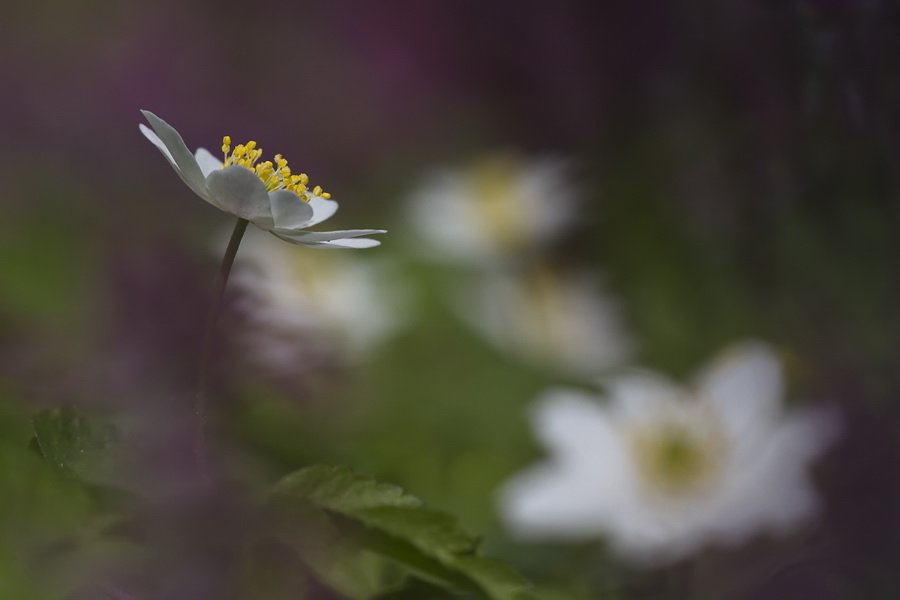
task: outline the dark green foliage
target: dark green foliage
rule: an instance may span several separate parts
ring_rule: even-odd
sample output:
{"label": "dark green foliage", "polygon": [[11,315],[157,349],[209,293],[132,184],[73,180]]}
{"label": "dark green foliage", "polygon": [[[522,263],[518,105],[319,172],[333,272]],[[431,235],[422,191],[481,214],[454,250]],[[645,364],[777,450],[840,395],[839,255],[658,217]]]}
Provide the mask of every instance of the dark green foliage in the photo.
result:
{"label": "dark green foliage", "polygon": [[[452,515],[427,507],[419,500],[396,487],[379,482],[344,467],[313,466],[296,472],[282,479],[275,487],[272,494],[272,506],[278,513],[302,515],[311,506],[321,509],[344,540],[372,552],[393,559],[430,583],[467,597],[495,600],[527,600],[533,598],[526,581],[507,564],[479,555],[479,540],[466,532]],[[410,590],[392,592],[383,598],[407,598]],[[410,584],[415,589],[425,584],[413,578]],[[438,595],[433,598],[446,598],[454,596]]]}

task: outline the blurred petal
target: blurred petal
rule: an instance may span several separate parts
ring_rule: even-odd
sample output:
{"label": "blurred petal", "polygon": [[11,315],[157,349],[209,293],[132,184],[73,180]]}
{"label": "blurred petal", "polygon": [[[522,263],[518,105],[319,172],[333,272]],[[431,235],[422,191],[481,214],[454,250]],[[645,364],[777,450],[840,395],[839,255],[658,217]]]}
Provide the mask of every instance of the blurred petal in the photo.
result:
{"label": "blurred petal", "polygon": [[529,470],[510,481],[500,493],[503,515],[513,529],[522,536],[567,539],[578,539],[597,535],[609,527],[608,515],[630,492],[629,469],[621,438],[601,405],[591,396],[575,390],[558,389],[547,392],[538,402],[532,411],[533,426],[540,440],[551,449],[551,460]]}
{"label": "blurred petal", "polygon": [[613,378],[607,382],[612,398],[614,413],[625,423],[638,423],[645,422],[667,412],[674,402],[684,397],[684,391],[673,382],[661,375],[647,371],[635,371],[626,375]]}
{"label": "blurred petal", "polygon": [[607,452],[610,443],[617,443],[618,436],[613,429],[606,411],[591,395],[576,390],[559,388],[548,391],[540,397],[532,410],[532,421],[537,437],[549,448],[570,460],[579,460],[584,457],[593,462],[597,461],[598,455]]}
{"label": "blurred petal", "polygon": [[212,172],[207,179],[207,188],[211,197],[221,209],[243,218],[249,220],[262,229],[271,230],[274,224],[269,196],[265,186],[256,174],[248,168],[238,165],[232,165],[228,167]]}
{"label": "blurred petal", "polygon": [[[773,352],[762,344],[746,343],[730,353],[731,359],[716,361],[702,376],[699,396],[692,395],[663,376],[648,372],[638,372],[609,381],[613,402],[607,409],[578,391],[556,390],[549,392],[533,413],[536,436],[551,448],[551,460],[514,478],[502,491],[503,515],[512,528],[523,535],[572,539],[606,535],[611,548],[635,564],[650,566],[681,559],[711,542],[738,543],[758,532],[784,533],[815,514],[819,504],[809,472],[810,466],[837,434],[837,418],[825,411],[797,411],[782,416],[778,402],[781,385],[778,364]],[[672,443],[684,443],[709,461],[707,470],[691,473],[680,471],[668,453]],[[730,435],[729,422],[745,425],[754,435]],[[774,408],[769,412],[756,410],[760,405]],[[690,485],[672,486],[680,481]]]}
{"label": "blurred petal", "polygon": [[769,346],[756,342],[746,342],[728,349],[699,375],[697,387],[698,393],[703,400],[715,405],[729,432],[734,435],[747,434],[776,421],[781,410],[782,382],[780,365],[776,354]]}
{"label": "blurred petal", "polygon": [[505,521],[518,535],[529,538],[582,539],[597,536],[606,530],[606,520],[602,504],[598,502],[598,482],[602,476],[598,472],[594,481],[580,473],[568,472],[560,469],[558,465],[552,464],[535,467],[519,475],[505,485],[500,492],[500,510]]}
{"label": "blurred petal", "polygon": [[741,541],[760,528],[783,533],[815,514],[820,504],[807,474],[808,466],[820,456],[835,438],[839,430],[836,416],[826,411],[800,411],[785,418],[776,426],[768,431],[764,440],[749,452],[736,456],[731,468],[726,471],[723,484],[708,510],[708,519],[723,530],[720,534],[734,541]]}
{"label": "blurred petal", "polygon": [[616,302],[605,293],[596,278],[586,274],[555,273],[548,269],[536,268],[524,274],[518,271],[511,273],[489,272],[478,277],[468,289],[461,289],[455,307],[461,318],[500,349],[543,368],[555,368],[591,377],[625,363],[633,345],[625,330]]}
{"label": "blurred petal", "polygon": [[524,159],[514,155],[498,154],[484,157],[468,167],[460,169],[443,169],[433,173],[411,194],[409,206],[410,216],[415,229],[422,232],[421,249],[439,260],[462,262],[493,260],[518,260],[523,253],[535,249],[565,233],[576,217],[579,191],[571,182],[566,162],[553,158]]}
{"label": "blurred petal", "polygon": [[328,252],[312,252],[288,245],[267,235],[257,228],[252,228],[245,236],[232,278],[234,286],[246,293],[246,313],[261,329],[248,337],[257,341],[248,347],[247,355],[271,372],[281,372],[293,378],[298,374],[297,361],[290,359],[302,352],[312,354],[318,351],[336,360],[352,361],[365,356],[410,317],[405,284],[392,264],[378,259],[358,259],[352,253]]}

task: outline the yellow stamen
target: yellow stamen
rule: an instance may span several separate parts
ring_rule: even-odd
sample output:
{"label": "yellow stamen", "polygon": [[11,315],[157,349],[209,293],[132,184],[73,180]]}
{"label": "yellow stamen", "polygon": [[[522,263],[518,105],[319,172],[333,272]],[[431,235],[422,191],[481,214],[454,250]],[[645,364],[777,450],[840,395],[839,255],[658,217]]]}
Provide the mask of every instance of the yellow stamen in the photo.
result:
{"label": "yellow stamen", "polygon": [[[240,165],[253,171],[262,181],[269,192],[283,189],[294,192],[303,200],[308,202],[311,198],[308,188],[309,178],[304,172],[299,175],[293,175],[286,160],[279,154],[275,155],[274,161],[266,161],[256,164],[262,155],[262,149],[257,148],[257,142],[251,140],[245,144],[240,144],[231,149],[231,140],[230,136],[224,136],[222,150],[225,156],[223,168],[235,165]],[[312,191],[312,195],[331,199],[331,194],[327,193],[319,186],[315,186]]]}

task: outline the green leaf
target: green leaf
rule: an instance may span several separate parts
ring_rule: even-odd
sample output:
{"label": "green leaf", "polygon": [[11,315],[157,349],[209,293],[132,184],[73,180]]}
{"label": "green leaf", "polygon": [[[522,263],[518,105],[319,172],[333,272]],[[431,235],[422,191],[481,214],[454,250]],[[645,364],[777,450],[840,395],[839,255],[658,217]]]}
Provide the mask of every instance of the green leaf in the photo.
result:
{"label": "green leaf", "polygon": [[460,596],[417,578],[410,578],[402,588],[377,596],[374,600],[457,600]]}
{"label": "green leaf", "polygon": [[[535,598],[529,590],[530,586],[515,570],[501,562],[478,554],[479,541],[467,533],[452,515],[424,506],[422,501],[406,493],[399,487],[379,482],[344,467],[313,466],[288,475],[275,486],[272,493],[272,506],[283,516],[287,514],[304,514],[310,506],[323,511],[343,538],[360,547],[390,558],[402,564],[432,586],[436,585],[464,597],[492,600],[531,600]],[[386,597],[407,598],[406,591],[399,590]],[[438,598],[452,597],[446,593]]]}
{"label": "green leaf", "polygon": [[349,513],[370,508],[377,508],[387,506],[422,506],[422,501],[406,493],[398,486],[374,481],[370,478],[346,468],[321,465],[306,468],[286,476],[274,488],[274,496],[296,496],[332,511],[342,513]]}
{"label": "green leaf", "polygon": [[97,418],[81,415],[73,408],[69,406],[42,411],[31,418],[34,436],[28,446],[29,450],[38,454],[58,473],[67,479],[76,480],[89,491],[97,507],[106,511],[117,512],[132,503],[136,496],[136,491],[129,488],[127,471],[122,461],[122,450],[124,443],[117,428],[110,423]]}
{"label": "green leaf", "polygon": [[525,600],[533,599],[534,595],[529,591],[530,585],[517,571],[502,561],[488,557],[480,556],[462,556],[454,559],[454,564],[457,569],[465,573],[487,592],[490,598]]}
{"label": "green leaf", "polygon": [[118,437],[115,430],[111,425],[94,423],[78,414],[70,407],[43,410],[32,418],[36,442],[41,454],[51,466],[68,477],[74,477],[81,471],[111,445],[115,443]]}

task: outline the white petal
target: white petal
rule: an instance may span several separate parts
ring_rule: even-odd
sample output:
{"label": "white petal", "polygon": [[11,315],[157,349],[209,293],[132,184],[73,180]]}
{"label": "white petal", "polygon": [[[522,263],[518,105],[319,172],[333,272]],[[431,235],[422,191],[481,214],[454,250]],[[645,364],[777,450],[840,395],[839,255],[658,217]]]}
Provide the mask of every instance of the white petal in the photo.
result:
{"label": "white petal", "polygon": [[489,233],[479,219],[477,208],[471,199],[475,191],[458,172],[447,170],[432,174],[418,190],[411,195],[409,206],[411,225],[414,231],[420,232],[423,250],[432,254],[434,258],[444,260],[479,261],[496,253],[498,242]]}
{"label": "white petal", "polygon": [[340,239],[316,244],[312,247],[327,248],[345,248],[364,249],[378,246],[382,243],[378,240],[367,238],[349,238],[347,239]]}
{"label": "white petal", "polygon": [[585,274],[572,277],[536,270],[532,285],[523,287],[522,292],[528,293],[532,305],[538,315],[529,315],[528,321],[537,334],[532,338],[541,349],[540,353],[565,368],[584,374],[595,374],[624,364],[633,345],[625,332],[618,308],[613,300],[605,294],[596,280]]}
{"label": "white petal", "polygon": [[715,531],[720,539],[733,542],[744,539],[761,528],[780,533],[786,531],[813,515],[818,507],[818,500],[808,475],[808,467],[827,447],[834,439],[838,430],[838,422],[834,415],[823,411],[802,411],[785,418],[767,431],[754,448],[730,456],[724,472],[723,482],[704,514],[708,529]]}
{"label": "white petal", "polygon": [[633,490],[633,479],[622,441],[602,406],[589,395],[574,390],[556,389],[545,394],[532,411],[533,425],[539,437],[551,450],[551,460],[516,477],[504,487],[501,493],[502,510],[506,520],[517,533],[531,537],[546,537],[573,539],[595,536],[609,529],[611,522]]}
{"label": "white petal", "polygon": [[731,435],[740,436],[751,434],[775,421],[781,410],[780,404],[783,387],[779,362],[775,352],[769,347],[759,342],[746,342],[729,349],[718,358],[699,376],[697,386],[700,397],[714,405]]}
{"label": "white petal", "polygon": [[366,235],[385,233],[386,230],[363,229],[353,230],[343,230],[327,232],[313,232],[294,230],[278,227],[273,230],[274,234],[283,239],[296,243],[304,245],[358,237]]}
{"label": "white petal", "polygon": [[203,198],[207,198],[204,189],[205,178],[193,154],[189,151],[179,133],[164,121],[149,111],[141,110],[142,114],[147,118],[156,134],[152,138],[145,126],[140,129],[148,139],[157,146],[176,168],[185,182],[193,191]]}
{"label": "white petal", "polygon": [[346,230],[342,230],[323,232],[295,231],[284,231],[278,228],[276,232],[305,242],[325,242],[342,239],[359,237],[364,235],[368,235],[386,233],[386,230],[364,229]]}
{"label": "white petal", "polygon": [[195,154],[195,158],[205,178],[212,172],[221,168],[224,163],[204,148],[198,148]]}
{"label": "white petal", "polygon": [[232,165],[226,168],[214,171],[207,177],[207,189],[211,198],[224,210],[242,218],[249,220],[265,231],[271,230],[274,224],[269,196],[265,186],[256,174],[248,168],[238,165]]}
{"label": "white petal", "polygon": [[558,465],[548,464],[531,469],[517,476],[501,488],[499,496],[501,514],[508,525],[516,534],[529,538],[585,539],[596,536],[605,532],[608,520],[602,502],[598,501],[598,485],[602,476],[599,472],[592,475],[562,470]]}
{"label": "white petal", "polygon": [[637,370],[629,374],[613,378],[608,381],[613,404],[612,408],[617,418],[621,419],[623,423],[640,424],[669,414],[673,408],[678,406],[677,401],[684,396],[684,391],[670,380],[661,375],[651,372]]}
{"label": "white petal", "polygon": [[309,227],[315,225],[324,221],[334,215],[338,208],[338,202],[318,196],[312,196],[308,204],[313,210],[313,217],[304,226]]}
{"label": "white petal", "polygon": [[607,412],[591,395],[572,389],[557,388],[544,393],[537,401],[531,412],[532,424],[538,438],[552,451],[567,460],[579,462],[585,460],[596,462],[599,456],[612,450],[611,445],[617,444],[619,439],[610,422]]}
{"label": "white petal", "polygon": [[293,230],[305,226],[313,216],[315,210],[295,193],[288,190],[279,190],[269,193],[270,204],[274,221],[273,229],[280,230],[284,229]]}
{"label": "white petal", "polygon": [[552,157],[544,157],[523,163],[518,187],[523,206],[530,215],[532,234],[544,241],[562,233],[573,224],[580,214],[578,205],[582,192],[574,183],[571,164],[564,160]]}
{"label": "white petal", "polygon": [[289,243],[309,247],[322,248],[326,249],[331,248],[350,248],[361,249],[375,247],[382,243],[378,240],[363,238],[357,238],[337,239],[332,241],[316,242],[307,242],[300,239],[280,234],[274,231],[270,231],[273,235]]}
{"label": "white petal", "polygon": [[204,188],[198,188],[188,180],[174,161],[171,154],[157,134],[152,130],[143,124],[139,124],[139,128],[145,137],[159,149],[171,166],[186,185],[199,196],[208,202],[215,205],[209,198]]}
{"label": "white petal", "polygon": [[171,163],[174,169],[179,170],[177,165],[175,163],[174,159],[168,149],[156,133],[151,129],[142,123],[139,124],[139,129],[146,138],[163,153],[164,157]]}

